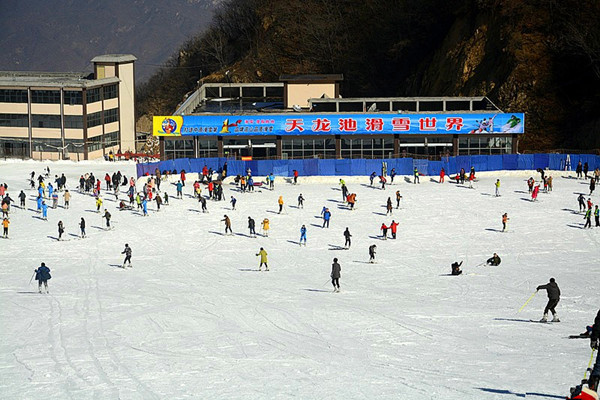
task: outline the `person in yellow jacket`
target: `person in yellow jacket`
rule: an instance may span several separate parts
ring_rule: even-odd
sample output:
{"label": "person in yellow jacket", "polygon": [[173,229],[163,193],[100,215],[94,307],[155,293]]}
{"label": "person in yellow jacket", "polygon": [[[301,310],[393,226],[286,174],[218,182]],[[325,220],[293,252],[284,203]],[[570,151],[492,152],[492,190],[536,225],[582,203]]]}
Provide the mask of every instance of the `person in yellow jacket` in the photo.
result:
{"label": "person in yellow jacket", "polygon": [[269,220],[270,219],[266,218],[262,221],[262,227],[264,236],[267,236],[268,238],[269,224]]}
{"label": "person in yellow jacket", "polygon": [[260,256],[260,261],[259,270],[260,272],[263,264],[264,264],[267,272],[269,269],[267,262],[267,252],[261,246],[259,253],[256,254],[256,256]]}
{"label": "person in yellow jacket", "polygon": [[100,212],[100,208],[102,207],[103,201],[101,198],[102,197],[98,197],[96,201],[97,211],[98,212]]}
{"label": "person in yellow jacket", "polygon": [[[8,238],[8,229],[10,222],[8,218],[4,218],[2,223],[3,229],[3,236],[4,238]],[[266,258],[266,254],[265,252],[265,256]]]}
{"label": "person in yellow jacket", "polygon": [[71,196],[70,192],[67,189],[63,195],[64,197],[65,208],[68,209],[69,207]]}
{"label": "person in yellow jacket", "polygon": [[279,206],[279,209],[278,214],[280,214],[282,212],[284,203],[282,196],[279,196],[278,202]]}

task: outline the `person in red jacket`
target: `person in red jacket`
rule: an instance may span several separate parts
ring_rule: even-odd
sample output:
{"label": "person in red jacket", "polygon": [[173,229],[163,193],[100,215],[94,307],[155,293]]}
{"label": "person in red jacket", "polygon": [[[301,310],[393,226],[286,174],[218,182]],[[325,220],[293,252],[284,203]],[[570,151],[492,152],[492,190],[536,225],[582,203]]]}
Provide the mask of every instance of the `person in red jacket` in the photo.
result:
{"label": "person in red jacket", "polygon": [[107,172],[104,179],[105,179],[106,184],[106,190],[110,190],[111,188],[111,177]]}
{"label": "person in red jacket", "polygon": [[397,227],[398,225],[400,225],[393,220],[392,221],[390,225],[391,233],[392,235],[392,239],[396,239]]}
{"label": "person in red jacket", "polygon": [[539,184],[534,187],[534,188],[531,195],[532,199],[532,201],[536,201],[539,191],[540,186]]}
{"label": "person in red jacket", "polygon": [[207,178],[208,174],[208,168],[205,164],[202,170],[203,180]]}
{"label": "person in red jacket", "polygon": [[299,174],[297,170],[293,170],[294,184],[298,184],[297,183],[298,176]]}
{"label": "person in red jacket", "polygon": [[380,230],[382,231],[382,236],[383,240],[387,240],[387,233],[388,227],[384,224],[386,223],[382,223]]}
{"label": "person in red jacket", "polygon": [[212,181],[208,183],[209,198],[212,199],[213,197],[213,195],[214,185]]}
{"label": "person in red jacket", "polygon": [[439,177],[440,175],[439,183],[444,183],[445,173],[445,171],[443,167],[440,172],[440,173]]}
{"label": "person in red jacket", "polygon": [[181,170],[180,177],[182,184],[182,186],[185,186],[185,182],[186,176],[185,170]]}
{"label": "person in red jacket", "polygon": [[97,179],[96,185],[96,189],[98,193],[100,193],[101,185],[101,183],[99,179]]}

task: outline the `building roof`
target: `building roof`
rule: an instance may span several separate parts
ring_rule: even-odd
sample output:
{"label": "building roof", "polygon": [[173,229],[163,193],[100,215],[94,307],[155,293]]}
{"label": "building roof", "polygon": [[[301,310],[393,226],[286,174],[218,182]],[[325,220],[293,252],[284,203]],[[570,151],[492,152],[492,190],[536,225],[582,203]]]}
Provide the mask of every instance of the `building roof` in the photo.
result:
{"label": "building roof", "polygon": [[280,75],[279,81],[288,82],[329,82],[333,81],[337,82],[339,81],[343,81],[343,74],[305,74],[301,75]]}
{"label": "building roof", "polygon": [[107,55],[102,55],[94,57],[90,62],[99,63],[123,63],[136,61],[138,59],[134,55],[130,54],[105,54]]}
{"label": "building roof", "polygon": [[120,82],[119,78],[115,77],[106,78],[97,80],[89,79],[93,74],[82,72],[69,72],[63,73],[41,72],[13,71],[0,71],[0,87],[13,87],[17,88],[34,87],[86,88],[99,86],[103,84],[108,84]]}

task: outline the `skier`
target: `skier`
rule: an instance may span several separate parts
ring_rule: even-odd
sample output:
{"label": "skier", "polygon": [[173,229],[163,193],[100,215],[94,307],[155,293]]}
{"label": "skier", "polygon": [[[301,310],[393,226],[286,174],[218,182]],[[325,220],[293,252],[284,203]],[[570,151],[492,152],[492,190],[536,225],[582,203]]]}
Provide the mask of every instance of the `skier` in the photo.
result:
{"label": "skier", "polygon": [[590,190],[589,196],[591,196],[593,193],[595,189],[595,181],[593,177],[591,179],[590,177],[590,182],[589,186]]}
{"label": "skier", "polygon": [[538,196],[539,190],[540,185],[539,184],[535,186],[531,195],[532,199],[532,201],[536,201]]}
{"label": "skier", "polygon": [[65,190],[65,192],[63,196],[64,198],[64,205],[66,209],[69,209],[69,207],[71,196],[70,192],[67,190]]}
{"label": "skier", "polygon": [[128,244],[125,244],[125,247],[121,254],[125,254],[125,258],[123,262],[122,268],[125,268],[127,262],[129,262],[129,267],[132,267],[131,260],[132,251]]}
{"label": "skier", "polygon": [[586,181],[588,177],[589,167],[588,162],[585,162],[583,167],[583,171]]}
{"label": "skier", "polygon": [[155,201],[156,201],[157,207],[157,211],[160,211],[160,208],[163,202],[161,197],[160,194],[157,194]]}
{"label": "skier", "polygon": [[148,216],[147,202],[147,198],[146,200],[145,196],[142,202],[143,216]]}
{"label": "skier", "polygon": [[52,199],[52,208],[55,209],[57,208],[58,204],[58,193],[56,192],[54,192],[51,197]]}
{"label": "skier", "polygon": [[81,238],[85,238],[86,236],[85,228],[86,224],[85,220],[82,216],[79,225],[81,232]]}
{"label": "skier", "polygon": [[439,176],[439,183],[444,183],[445,173],[445,172],[444,168],[441,168]]}
{"label": "skier", "polygon": [[375,261],[376,248],[377,246],[373,244],[374,245],[369,246],[369,254],[370,260],[369,258],[369,263],[374,263]]}
{"label": "skier", "polygon": [[182,198],[182,189],[184,185],[183,185],[181,181],[178,181],[176,185],[176,197],[178,198]]}
{"label": "skier", "polygon": [[252,237],[256,237],[255,226],[255,220],[253,219],[249,216],[248,219],[248,223],[249,233]]}
{"label": "skier", "polygon": [[100,209],[103,203],[103,201],[101,197],[98,197],[96,200],[96,205],[98,214],[100,211]]}
{"label": "skier", "polygon": [[388,197],[386,205],[387,212],[386,210],[386,215],[390,214],[391,216],[393,208],[392,206],[392,202],[390,197]]}
{"label": "skier", "polygon": [[45,202],[42,202],[42,218],[45,220],[47,220],[47,213],[48,207]]}
{"label": "skier", "polygon": [[270,175],[268,177],[269,186],[272,191],[274,188],[274,182],[275,178],[273,174],[274,173],[270,173]]}
{"label": "skier", "polygon": [[208,212],[207,209],[206,202],[206,198],[202,196],[199,197],[199,201],[201,204],[203,214],[204,213]]}
{"label": "skier", "polygon": [[395,168],[392,168],[391,173],[390,171],[390,175],[391,181],[390,179],[390,184],[393,184],[394,179],[396,175],[396,171]]}
{"label": "skier", "polygon": [[105,212],[103,218],[107,219],[106,220],[106,227],[107,229],[111,229],[110,223],[111,215],[108,210],[105,210]]}
{"label": "skier", "polygon": [[577,199],[579,204],[579,210],[580,212],[585,210],[586,208],[585,199],[583,194],[580,194]]}
{"label": "skier", "polygon": [[25,194],[22,189],[21,191],[18,197],[19,197],[20,201],[20,207],[25,208],[25,204],[26,194]]}
{"label": "skier", "polygon": [[417,167],[415,167],[413,172],[414,176],[414,180],[413,182],[414,184],[418,183],[420,184],[419,176],[419,172]]}
{"label": "skier", "polygon": [[399,191],[396,191],[396,203],[397,201],[396,209],[400,208],[399,207],[400,200],[402,199],[402,196],[401,196]]}
{"label": "skier", "polygon": [[486,261],[486,264],[493,266],[497,266],[500,265],[501,261],[500,257],[496,254],[498,253],[494,253],[493,256]]}
{"label": "skier", "polygon": [[298,171],[294,169],[293,172],[293,184],[296,185],[297,183],[298,175],[299,175]]}
{"label": "skier", "polygon": [[59,221],[58,224],[58,240],[60,240],[62,239],[62,235],[64,232],[64,226],[62,221]]}
{"label": "skier", "polygon": [[383,176],[380,176],[380,182],[382,186],[381,189],[384,190],[385,190],[385,185],[387,181],[385,176],[381,175]]}
{"label": "skier", "polygon": [[356,194],[354,193],[347,195],[347,201],[350,206],[350,209],[353,210],[356,202]]}
{"label": "skier", "polygon": [[37,211],[38,213],[41,212],[42,205],[43,199],[42,195],[38,195],[37,200],[36,198],[37,207]]}
{"label": "skier", "polygon": [[346,227],[346,229],[343,234],[345,238],[345,242],[344,246],[345,248],[349,248],[351,245],[351,239],[350,239],[352,236],[349,231],[348,227]]}
{"label": "skier", "polygon": [[302,242],[304,242],[304,246],[306,246],[307,237],[306,236],[307,229],[306,228],[303,224],[300,230],[300,236],[299,245],[302,245]]}
{"label": "skier", "polygon": [[182,183],[182,187],[185,186],[186,174],[185,170],[182,170],[180,173],[180,182]]}
{"label": "skier", "polygon": [[8,229],[10,222],[8,218],[6,217],[5,217],[2,222],[3,230],[3,238],[8,238]]}
{"label": "skier", "polygon": [[499,193],[500,185],[500,181],[498,178],[495,184],[495,196],[498,197],[500,196],[500,191]]}
{"label": "skier", "polygon": [[326,208],[323,214],[323,226],[321,227],[325,228],[325,227],[329,228],[329,224],[331,216],[331,213],[328,208]]}
{"label": "skier", "polygon": [[594,211],[595,223],[595,227],[600,227],[600,211],[598,207],[598,205],[596,205]]}
{"label": "skier", "polygon": [[461,264],[462,266],[463,261],[459,262],[461,263],[456,262],[452,263],[451,266],[452,270],[451,271],[451,275],[458,275],[462,274],[463,271],[460,268]]}
{"label": "skier", "polygon": [[509,219],[507,213],[504,213],[502,216],[502,223],[503,227],[502,232],[505,232],[507,229],[507,223]]}
{"label": "skier", "polygon": [[375,174],[377,173],[373,171],[369,178],[370,180],[370,186],[373,186],[373,182],[375,177],[378,176]]}
{"label": "skier", "polygon": [[167,192],[164,192],[164,203],[165,205],[169,205],[169,197]]}
{"label": "skier", "polygon": [[35,274],[35,278],[38,282],[38,293],[42,294],[42,283],[44,286],[47,294],[48,293],[49,293],[47,280],[51,279],[50,270],[42,261],[40,268],[39,266],[38,269],[34,270]]}
{"label": "skier", "polygon": [[584,227],[585,228],[591,228],[591,221],[592,211],[591,209],[587,209],[585,214],[584,218],[586,221]]}
{"label": "skier", "polygon": [[284,202],[282,196],[279,196],[278,202],[279,208],[278,214],[282,214],[281,213],[283,209]]}
{"label": "skier", "polygon": [[473,184],[474,178],[475,177],[474,173],[470,173],[469,176],[468,181],[469,179],[469,188],[473,188]]}
{"label": "skier", "polygon": [[339,292],[340,290],[339,280],[341,276],[341,267],[339,263],[337,258],[334,258],[333,261],[332,267],[332,271],[330,276],[332,281],[332,284],[334,288],[334,292]]}
{"label": "skier", "polygon": [[392,237],[392,239],[396,239],[397,227],[398,225],[400,225],[393,220],[392,221],[389,227],[391,231]]}
{"label": "skier", "polygon": [[261,224],[262,226],[263,231],[263,235],[266,237],[268,237],[268,232],[270,227],[270,223],[268,218],[264,218]]}
{"label": "skier", "polygon": [[235,210],[235,206],[237,201],[234,197],[235,196],[231,196],[231,198],[230,202],[232,206],[232,210]]}
{"label": "skier", "polygon": [[345,184],[344,180],[340,179],[340,182],[342,194],[343,201],[344,200],[347,198],[348,193],[348,189],[346,185]]}
{"label": "skier", "polygon": [[384,224],[386,223],[382,223],[380,230],[382,231],[382,236],[383,240],[387,240],[387,233],[388,227]]}
{"label": "skier", "polygon": [[547,290],[548,302],[545,308],[543,317],[539,322],[548,322],[548,311],[551,311],[553,315],[553,318],[551,322],[560,322],[557,314],[555,308],[559,302],[560,298],[560,289],[556,283],[554,278],[550,278],[549,283],[545,285],[541,285],[536,288],[536,291],[543,289]]}
{"label": "skier", "polygon": [[304,198],[301,193],[300,193],[298,197],[298,208],[303,208],[303,203],[305,199]]}
{"label": "skier", "polygon": [[530,177],[527,182],[528,186],[528,190],[529,194],[531,194],[533,190],[534,185],[534,181],[533,177]]}
{"label": "skier", "polygon": [[259,271],[263,270],[262,269],[262,265],[264,264],[267,272],[269,269],[267,262],[268,262],[267,257],[267,252],[261,246],[259,253],[256,254],[256,256],[260,256],[260,260]]}
{"label": "skier", "polygon": [[228,230],[232,236],[231,222],[230,218],[226,215],[224,215],[224,219],[220,220],[223,222],[225,222],[225,235],[227,235]]}

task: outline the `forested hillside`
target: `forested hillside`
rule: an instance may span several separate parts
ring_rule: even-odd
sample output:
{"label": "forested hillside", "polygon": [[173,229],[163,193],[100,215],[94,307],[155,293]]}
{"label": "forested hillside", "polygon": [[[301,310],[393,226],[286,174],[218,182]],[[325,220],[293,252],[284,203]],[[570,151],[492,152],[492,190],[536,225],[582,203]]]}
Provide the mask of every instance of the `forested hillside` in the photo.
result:
{"label": "forested hillside", "polygon": [[186,93],[196,88],[202,71],[204,81],[225,81],[224,70],[230,70],[231,80],[241,82],[276,81],[280,74],[309,73],[343,73],[345,78],[342,88],[342,96],[468,96],[485,95],[507,112],[527,112],[527,133],[522,142],[522,149],[545,150],[562,148],[581,149],[600,148],[600,26],[596,23],[600,15],[600,3],[569,0],[421,0],[417,1],[347,0],[292,0],[284,2],[271,0],[229,0],[218,9],[210,27],[205,33],[191,39],[168,61],[167,66],[138,88],[138,117],[171,113]]}

